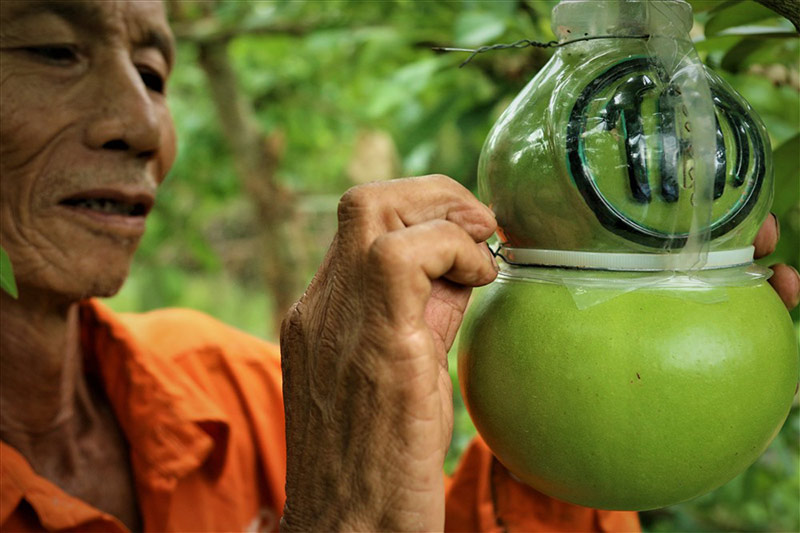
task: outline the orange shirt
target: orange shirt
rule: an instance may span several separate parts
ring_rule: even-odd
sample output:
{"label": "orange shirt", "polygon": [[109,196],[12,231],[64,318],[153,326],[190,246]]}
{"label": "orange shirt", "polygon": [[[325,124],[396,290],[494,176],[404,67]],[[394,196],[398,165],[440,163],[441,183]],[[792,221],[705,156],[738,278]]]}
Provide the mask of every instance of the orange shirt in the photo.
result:
{"label": "orange shirt", "polygon": [[[94,300],[81,305],[83,347],[87,355],[87,371],[98,374],[130,448],[139,507],[146,531],[276,531],[284,502],[285,444],[279,349],[227,326],[203,314],[187,310],[163,310],[139,315],[114,313]],[[453,531],[639,531],[637,514],[589,509],[551,499],[513,480],[478,438],[468,449],[454,478],[448,481],[446,528]],[[126,531],[125,527],[113,517],[68,494],[34,472],[23,456],[10,446],[0,442],[0,531]]]}

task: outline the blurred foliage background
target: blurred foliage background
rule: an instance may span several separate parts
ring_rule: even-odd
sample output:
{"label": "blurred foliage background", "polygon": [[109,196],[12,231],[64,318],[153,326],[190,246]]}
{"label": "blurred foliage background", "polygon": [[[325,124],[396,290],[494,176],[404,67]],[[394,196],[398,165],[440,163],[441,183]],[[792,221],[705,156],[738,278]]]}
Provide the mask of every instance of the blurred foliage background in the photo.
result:
{"label": "blurred foliage background", "polygon": [[[346,189],[362,182],[433,173],[446,173],[474,190],[478,157],[486,134],[503,109],[550,57],[551,51],[536,49],[498,51],[478,56],[467,68],[457,68],[465,55],[432,53],[431,46],[478,46],[521,39],[551,40],[550,12],[556,1],[301,1],[249,2],[188,0],[167,2],[178,45],[178,62],[167,90],[179,133],[179,160],[162,189],[126,286],[110,303],[118,311],[140,311],[169,306],[193,307],[273,342],[283,311],[303,292],[335,231],[337,201]],[[746,97],[767,124],[776,158],[775,212],[781,221],[781,245],[765,263],[785,262],[800,267],[800,41],[790,21],[752,1],[693,1],[696,22],[691,34],[703,60]],[[783,430],[756,465],[713,493],[674,507],[641,514],[644,527],[652,531],[800,531],[800,487],[798,457],[800,414],[796,403]],[[446,467],[450,472],[475,431],[457,395],[455,434]]]}

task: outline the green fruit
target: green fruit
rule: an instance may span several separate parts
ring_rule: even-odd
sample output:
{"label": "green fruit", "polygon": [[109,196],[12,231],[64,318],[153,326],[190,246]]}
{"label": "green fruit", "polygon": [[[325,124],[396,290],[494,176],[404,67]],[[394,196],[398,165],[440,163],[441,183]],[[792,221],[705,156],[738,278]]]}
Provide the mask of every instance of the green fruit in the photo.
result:
{"label": "green fruit", "polygon": [[[458,370],[464,399],[478,431],[501,462],[527,484],[553,497],[586,506],[609,509],[642,510],[666,506],[701,495],[732,479],[757,459],[780,429],[790,407],[798,378],[797,345],[789,315],[767,282],[741,287],[718,287],[703,294],[725,301],[701,304],[689,289],[645,288],[623,294],[579,311],[569,290],[563,284],[514,279],[504,276],[485,289],[467,315],[460,343]],[[602,301],[604,289],[588,288]]]}

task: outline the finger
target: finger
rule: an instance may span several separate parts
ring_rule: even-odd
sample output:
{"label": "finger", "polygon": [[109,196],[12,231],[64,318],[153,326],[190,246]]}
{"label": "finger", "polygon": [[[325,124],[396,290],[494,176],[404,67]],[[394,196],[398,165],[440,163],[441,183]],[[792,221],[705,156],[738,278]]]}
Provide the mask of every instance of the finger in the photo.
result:
{"label": "finger", "polygon": [[437,219],[450,221],[462,227],[472,238],[474,242],[482,242],[489,238],[497,227],[493,212],[476,198],[469,190],[450,178],[440,175],[422,177],[401,179],[364,185],[349,190],[342,198],[339,205],[339,218],[340,228],[355,229],[363,235],[362,245],[368,246],[377,235]]}
{"label": "finger", "polygon": [[754,255],[756,259],[767,256],[774,251],[779,239],[779,227],[777,218],[775,214],[771,213],[762,225],[754,241],[755,250]]}
{"label": "finger", "polygon": [[441,355],[440,362],[445,370],[447,370],[447,354],[452,346],[463,319],[473,288],[457,284],[445,279],[440,279],[432,282],[432,289],[430,297],[425,309],[424,318],[434,335],[434,340]]}
{"label": "finger", "polygon": [[776,264],[771,267],[773,274],[769,281],[789,311],[793,309],[800,303],[800,276],[796,270],[790,266],[783,264]]}
{"label": "finger", "polygon": [[384,302],[383,312],[393,324],[416,327],[424,323],[424,310],[431,293],[431,280],[443,278],[465,286],[481,286],[493,281],[497,273],[497,265],[485,244],[476,244],[467,231],[457,224],[442,220],[433,220],[382,235],[375,240],[369,251],[368,262],[373,268],[370,272],[371,289],[379,292],[379,299]]}

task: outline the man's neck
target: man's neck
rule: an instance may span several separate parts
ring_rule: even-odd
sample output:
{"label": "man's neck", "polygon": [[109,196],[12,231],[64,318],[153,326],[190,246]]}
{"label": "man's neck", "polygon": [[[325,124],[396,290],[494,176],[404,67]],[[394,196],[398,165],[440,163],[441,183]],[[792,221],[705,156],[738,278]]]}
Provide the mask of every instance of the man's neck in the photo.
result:
{"label": "man's neck", "polygon": [[138,530],[141,525],[127,445],[100,384],[87,379],[83,370],[79,309],[77,302],[58,305],[48,304],[48,298],[37,299],[23,293],[17,302],[4,294],[0,298],[1,339],[0,376],[0,438],[20,452],[29,462],[35,471],[71,494],[120,519],[131,529]]}
{"label": "man's neck", "polygon": [[52,298],[30,292],[21,295],[20,300],[14,300],[4,293],[0,297],[0,319],[3,323],[0,332],[0,438],[22,444],[26,436],[34,439],[52,432],[74,418],[77,396],[85,391],[80,334],[78,303],[53,303]]}

